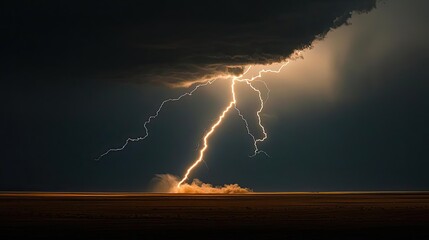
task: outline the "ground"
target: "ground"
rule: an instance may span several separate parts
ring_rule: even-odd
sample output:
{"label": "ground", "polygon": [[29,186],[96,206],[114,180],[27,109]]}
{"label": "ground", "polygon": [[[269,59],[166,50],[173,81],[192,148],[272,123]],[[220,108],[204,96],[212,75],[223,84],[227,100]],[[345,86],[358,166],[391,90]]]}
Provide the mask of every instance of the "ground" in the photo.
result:
{"label": "ground", "polygon": [[29,238],[81,238],[104,239],[110,238],[123,239],[255,239],[379,239],[429,239],[429,192],[400,192],[344,193],[258,193],[235,195],[146,194],[126,193],[0,193],[0,239]]}

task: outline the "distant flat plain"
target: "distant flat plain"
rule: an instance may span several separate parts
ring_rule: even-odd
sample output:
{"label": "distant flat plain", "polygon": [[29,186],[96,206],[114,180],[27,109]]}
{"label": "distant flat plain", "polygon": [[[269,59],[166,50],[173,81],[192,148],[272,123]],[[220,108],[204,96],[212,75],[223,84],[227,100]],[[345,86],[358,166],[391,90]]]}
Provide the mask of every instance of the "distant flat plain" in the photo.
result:
{"label": "distant flat plain", "polygon": [[429,192],[341,192],[307,193],[259,193],[224,195],[214,194],[168,194],[146,193],[59,193],[37,192],[1,192],[0,197],[0,239],[33,238],[53,238],[132,239],[254,239],[423,239],[429,239]]}

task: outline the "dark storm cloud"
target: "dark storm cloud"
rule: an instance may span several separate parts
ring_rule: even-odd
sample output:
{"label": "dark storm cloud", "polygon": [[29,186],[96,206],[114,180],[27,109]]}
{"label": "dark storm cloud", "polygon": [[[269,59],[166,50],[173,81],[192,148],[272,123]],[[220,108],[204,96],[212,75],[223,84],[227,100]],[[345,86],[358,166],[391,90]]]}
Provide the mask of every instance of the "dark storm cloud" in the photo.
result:
{"label": "dark storm cloud", "polygon": [[240,66],[247,64],[264,64],[284,60],[295,50],[309,45],[314,39],[323,37],[329,30],[345,23],[350,16],[350,11],[368,11],[375,7],[375,0],[331,0],[327,1],[307,0],[305,1],[261,1],[253,3],[246,1],[160,1],[150,4],[146,1],[124,2],[105,1],[94,3],[71,1],[65,3],[61,1],[35,1],[29,4],[14,2],[5,4],[2,8],[1,27],[3,38],[1,63],[2,67],[2,76],[11,79],[22,77],[31,82],[48,81],[71,81],[87,79],[108,79],[125,81],[158,82],[179,84],[201,78],[208,78],[220,73],[239,74],[242,70]]}

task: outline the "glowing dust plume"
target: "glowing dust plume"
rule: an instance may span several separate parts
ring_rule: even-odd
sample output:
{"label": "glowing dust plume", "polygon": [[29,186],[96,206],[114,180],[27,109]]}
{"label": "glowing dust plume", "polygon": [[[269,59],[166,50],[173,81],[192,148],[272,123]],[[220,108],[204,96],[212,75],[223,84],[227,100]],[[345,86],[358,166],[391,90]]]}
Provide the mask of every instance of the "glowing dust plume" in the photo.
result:
{"label": "glowing dust plume", "polygon": [[226,184],[222,186],[214,186],[210,184],[204,183],[197,179],[194,179],[190,184],[186,183],[183,183],[180,188],[176,188],[179,181],[178,177],[168,174],[158,174],[152,181],[152,192],[169,193],[178,193],[201,194],[240,194],[249,193],[253,191],[247,188],[243,188],[236,184]]}

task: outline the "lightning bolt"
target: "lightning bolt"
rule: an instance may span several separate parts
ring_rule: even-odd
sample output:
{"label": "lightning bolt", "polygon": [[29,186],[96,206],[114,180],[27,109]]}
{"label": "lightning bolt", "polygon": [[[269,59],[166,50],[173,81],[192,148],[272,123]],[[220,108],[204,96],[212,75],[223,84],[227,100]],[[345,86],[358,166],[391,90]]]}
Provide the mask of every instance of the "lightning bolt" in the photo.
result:
{"label": "lightning bolt", "polygon": [[[163,101],[158,108],[156,112],[152,115],[144,122],[143,126],[145,130],[145,135],[140,137],[132,138],[127,138],[123,145],[117,148],[113,148],[109,149],[94,160],[99,160],[112,152],[121,151],[131,142],[137,142],[146,139],[149,135],[148,125],[153,120],[158,117],[165,104],[172,102],[178,101],[187,96],[191,96],[200,88],[212,84],[218,79],[231,79],[231,87],[232,99],[219,116],[217,121],[211,126],[210,131],[207,132],[203,138],[203,145],[199,152],[199,156],[187,170],[184,176],[177,186],[178,189],[189,177],[195,167],[204,160],[204,155],[209,146],[208,141],[210,137],[215,131],[218,126],[220,126],[227,113],[234,107],[246,127],[247,133],[253,141],[254,151],[250,157],[253,157],[260,153],[262,153],[269,157],[267,153],[259,149],[258,144],[264,141],[269,137],[264,126],[262,123],[261,114],[264,108],[264,105],[269,97],[270,90],[265,82],[257,79],[262,78],[263,73],[280,73],[283,68],[289,64],[288,60],[276,70],[268,69],[263,69],[259,71],[257,75],[250,78],[243,78],[250,70],[253,66],[249,66],[240,76],[223,75],[208,79],[206,82],[196,85],[191,91],[183,93],[183,94],[175,98],[170,98]],[[256,113],[259,127],[262,133],[262,137],[258,138],[250,131],[248,122],[237,106],[235,87],[236,82],[244,82],[258,95],[260,106]],[[265,87],[267,91],[265,100],[263,99],[261,91],[253,85],[253,82],[261,82]]]}
{"label": "lightning bolt", "polygon": [[221,123],[227,112],[232,108],[235,103],[234,101],[231,101],[227,107],[222,113],[219,117],[217,122],[213,125],[212,126],[210,131],[205,135],[203,139],[204,145],[202,149],[200,151],[199,157],[188,169],[185,175],[182,180],[178,183],[178,187],[180,187],[181,184],[188,179],[188,177],[192,170],[203,160],[204,154],[208,147],[208,138],[212,135],[215,130]]}
{"label": "lightning bolt", "polygon": [[[254,143],[254,154],[249,157],[255,156],[259,153],[263,153],[268,156],[270,156],[265,152],[258,149],[258,143],[265,141],[268,137],[265,128],[262,123],[261,117],[260,115],[264,108],[264,104],[268,99],[269,95],[268,93],[265,101],[262,97],[262,92],[251,83],[255,80],[261,78],[263,73],[279,73],[283,68],[289,64],[289,60],[286,63],[282,64],[278,70],[264,69],[260,71],[257,75],[250,78],[243,78],[244,75],[249,72],[252,66],[249,67],[244,73],[237,77],[233,77],[231,83],[232,99],[227,106],[223,111],[216,122],[212,125],[210,131],[206,133],[203,139],[203,146],[199,152],[199,156],[194,162],[187,170],[182,180],[178,183],[177,188],[179,188],[188,178],[194,168],[198,166],[199,163],[203,161],[204,155],[208,147],[208,140],[210,136],[214,133],[216,129],[222,122],[229,110],[234,107],[241,118],[245,124],[248,135],[250,135]],[[260,107],[256,113],[258,120],[258,124],[263,134],[263,138],[256,138],[254,134],[252,134],[249,127],[248,122],[241,112],[237,106],[235,87],[235,82],[244,82],[249,85],[251,89],[257,93],[260,101]],[[265,82],[262,81],[267,89],[269,93],[269,89]]]}

